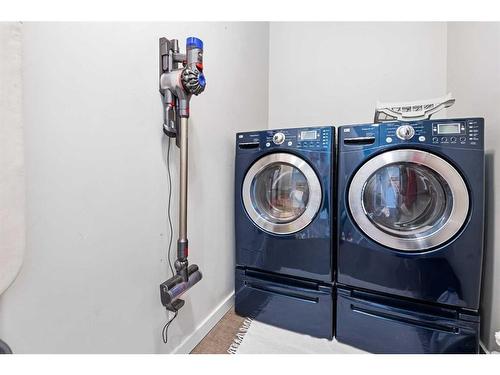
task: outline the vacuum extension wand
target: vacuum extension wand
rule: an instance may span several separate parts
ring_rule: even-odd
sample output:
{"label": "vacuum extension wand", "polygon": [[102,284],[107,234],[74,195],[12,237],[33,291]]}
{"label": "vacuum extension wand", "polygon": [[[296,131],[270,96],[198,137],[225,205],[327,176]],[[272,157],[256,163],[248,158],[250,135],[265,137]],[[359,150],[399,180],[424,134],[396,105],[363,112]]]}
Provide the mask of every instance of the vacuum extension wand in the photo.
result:
{"label": "vacuum extension wand", "polygon": [[184,305],[184,301],[178,298],[200,280],[202,275],[197,265],[188,265],[187,208],[188,171],[188,131],[189,103],[193,94],[198,95],[204,91],[206,83],[203,73],[203,43],[199,38],[189,37],[186,41],[186,54],[179,53],[178,40],[172,39],[160,38],[160,59],[159,88],[162,98],[164,113],[164,119],[163,130],[166,135],[175,139],[180,151],[179,233],[177,244],[177,258],[174,264],[176,271],[175,275],[160,285],[160,295],[162,304],[170,311],[177,311]]}

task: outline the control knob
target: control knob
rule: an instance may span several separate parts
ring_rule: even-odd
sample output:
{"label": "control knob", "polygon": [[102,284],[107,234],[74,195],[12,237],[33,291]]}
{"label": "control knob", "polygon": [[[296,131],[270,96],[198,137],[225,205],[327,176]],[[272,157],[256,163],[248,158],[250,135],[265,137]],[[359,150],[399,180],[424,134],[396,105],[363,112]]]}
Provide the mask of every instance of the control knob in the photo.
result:
{"label": "control knob", "polygon": [[399,127],[398,127],[396,131],[396,136],[402,140],[408,140],[412,138],[414,136],[415,132],[414,128],[410,125],[403,125]]}
{"label": "control knob", "polygon": [[285,140],[285,135],[283,133],[279,132],[273,135],[273,142],[278,145],[282,144]]}

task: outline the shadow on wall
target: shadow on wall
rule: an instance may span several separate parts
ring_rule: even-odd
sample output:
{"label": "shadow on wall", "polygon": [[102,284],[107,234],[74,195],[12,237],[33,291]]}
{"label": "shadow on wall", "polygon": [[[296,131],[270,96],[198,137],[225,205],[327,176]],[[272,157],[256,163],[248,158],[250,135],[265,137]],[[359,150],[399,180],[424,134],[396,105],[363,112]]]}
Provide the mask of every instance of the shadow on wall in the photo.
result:
{"label": "shadow on wall", "polygon": [[494,172],[494,160],[495,152],[492,150],[487,150],[485,156],[485,206],[486,210],[485,215],[485,251],[483,263],[483,277],[481,297],[481,319],[482,323],[481,330],[481,341],[492,351],[495,343],[489,341],[490,333],[494,327],[491,327],[492,320],[493,300],[493,270],[495,262],[494,255],[495,208],[494,207],[495,200],[494,183],[495,179]]}

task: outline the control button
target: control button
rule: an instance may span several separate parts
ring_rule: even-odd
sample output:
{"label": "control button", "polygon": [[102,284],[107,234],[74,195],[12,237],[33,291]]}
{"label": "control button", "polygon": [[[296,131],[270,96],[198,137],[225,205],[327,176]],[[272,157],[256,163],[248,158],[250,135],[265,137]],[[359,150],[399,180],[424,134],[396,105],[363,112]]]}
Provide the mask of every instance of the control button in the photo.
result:
{"label": "control button", "polygon": [[451,137],[450,140],[452,143],[456,142],[456,137]]}
{"label": "control button", "polygon": [[399,127],[398,127],[396,131],[396,133],[397,137],[403,140],[408,140],[412,138],[414,136],[415,132],[414,128],[410,125],[403,125]]}
{"label": "control button", "polygon": [[270,147],[270,143],[268,141],[266,144],[266,147]]}
{"label": "control button", "polygon": [[386,140],[387,143],[392,143],[392,138],[391,137],[387,137]]}
{"label": "control button", "polygon": [[442,137],[441,140],[441,142],[447,142],[448,141],[447,137]]}
{"label": "control button", "polygon": [[288,141],[287,145],[288,143],[288,146],[292,146],[292,141]]}
{"label": "control button", "polygon": [[438,137],[433,137],[432,140],[433,142],[437,143],[439,141]]}
{"label": "control button", "polygon": [[419,136],[418,140],[421,142],[424,142],[426,140],[425,136]]}
{"label": "control button", "polygon": [[460,137],[460,142],[465,142],[466,141],[466,137]]}
{"label": "control button", "polygon": [[273,142],[278,145],[282,144],[285,140],[285,135],[283,133],[279,132],[273,135]]}

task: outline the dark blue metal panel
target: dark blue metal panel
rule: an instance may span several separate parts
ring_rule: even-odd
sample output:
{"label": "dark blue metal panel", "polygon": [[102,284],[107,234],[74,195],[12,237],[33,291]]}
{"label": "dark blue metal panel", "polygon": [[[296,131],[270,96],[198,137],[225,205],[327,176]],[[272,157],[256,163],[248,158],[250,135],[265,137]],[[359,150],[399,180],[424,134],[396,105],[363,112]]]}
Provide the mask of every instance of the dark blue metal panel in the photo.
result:
{"label": "dark blue metal panel", "polygon": [[262,322],[301,333],[322,338],[333,339],[333,306],[332,287],[313,282],[305,282],[301,280],[248,270],[236,269],[236,283],[235,310],[237,314],[254,318]]}
{"label": "dark blue metal panel", "polygon": [[[338,282],[355,288],[359,288],[442,304],[478,310],[480,294],[484,228],[484,153],[483,144],[484,122],[482,118],[469,119],[431,120],[413,123],[417,133],[411,141],[401,141],[394,136],[394,130],[403,123],[392,123],[376,125],[345,126],[339,128],[338,195],[339,200],[338,215],[338,248],[337,252]],[[369,238],[359,229],[352,219],[347,202],[347,195],[351,178],[362,164],[372,157],[382,152],[403,147],[418,149],[431,152],[445,159],[453,165],[463,176],[469,191],[470,199],[470,209],[468,218],[463,227],[455,237],[443,245],[427,251],[411,253],[398,251],[380,245]],[[445,142],[435,134],[434,129],[437,123],[465,123],[466,134],[456,138],[452,144],[448,136]],[[345,144],[344,139],[355,136],[360,137],[368,136],[374,138],[372,144]],[[465,141],[461,142],[461,137],[465,137]]]}
{"label": "dark blue metal panel", "polygon": [[[236,265],[264,270],[282,274],[329,282],[333,282],[332,263],[332,228],[334,211],[332,207],[333,183],[332,185],[334,148],[334,129],[330,127],[287,129],[283,130],[291,144],[274,145],[271,140],[275,130],[257,132],[239,133],[236,137],[235,188],[235,215]],[[321,183],[323,198],[319,212],[309,225],[298,232],[287,235],[279,235],[268,233],[255,225],[249,217],[244,207],[242,199],[242,185],[247,171],[253,163],[265,155],[275,152],[287,152],[298,156],[304,160],[314,169]],[[321,139],[314,141],[299,141],[298,132],[315,129],[321,132]]]}
{"label": "dark blue metal panel", "polygon": [[358,292],[337,288],[337,310],[336,337],[338,341],[374,353],[413,353],[420,354],[443,353],[479,353],[479,317],[475,315],[460,314],[454,309],[434,307],[363,292]]}

